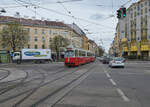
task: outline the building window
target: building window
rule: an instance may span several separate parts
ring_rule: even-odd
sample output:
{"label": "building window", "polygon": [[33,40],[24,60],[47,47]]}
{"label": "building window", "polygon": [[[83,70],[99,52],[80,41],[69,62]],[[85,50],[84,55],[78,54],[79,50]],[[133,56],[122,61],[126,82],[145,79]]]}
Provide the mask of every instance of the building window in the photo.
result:
{"label": "building window", "polygon": [[45,39],[46,38],[42,37],[42,41],[45,41]]}
{"label": "building window", "polygon": [[49,38],[49,42],[52,42],[52,38]]}
{"label": "building window", "polygon": [[29,43],[30,39],[30,36],[27,36],[27,40]]}
{"label": "building window", "polygon": [[50,29],[49,31],[49,35],[52,35],[52,31]]}
{"label": "building window", "polygon": [[137,9],[139,12],[140,8],[140,5],[138,5]]}
{"label": "building window", "polygon": [[30,49],[30,45],[28,43],[27,48]]}
{"label": "building window", "polygon": [[145,1],[145,5],[147,5],[147,1]]}
{"label": "building window", "polygon": [[45,49],[45,45],[42,45],[42,49]]}
{"label": "building window", "polygon": [[136,9],[136,6],[133,8]]}
{"label": "building window", "polygon": [[28,28],[26,29],[28,33],[30,32],[30,28]]}
{"label": "building window", "polygon": [[143,6],[143,4],[141,4],[141,9]]}
{"label": "building window", "polygon": [[136,17],[136,12],[134,12],[134,17]]}
{"label": "building window", "polygon": [[34,31],[35,34],[38,34],[38,30],[36,28]]}
{"label": "building window", "polygon": [[67,31],[63,31],[62,30],[61,35],[66,36],[67,35]]}
{"label": "building window", "polygon": [[44,28],[43,30],[42,28],[42,34],[46,33],[45,32]]}
{"label": "building window", "polygon": [[5,31],[6,27],[5,26],[1,29],[4,31]]}
{"label": "building window", "polygon": [[145,13],[147,13],[147,8],[145,8]]}
{"label": "building window", "polygon": [[143,15],[143,9],[141,9],[141,15]]}
{"label": "building window", "polygon": [[33,47],[36,49],[39,47],[36,45]]}
{"label": "building window", "polygon": [[150,0],[149,2],[149,7],[150,5]]}
{"label": "building window", "polygon": [[133,18],[133,14],[131,14],[131,18]]}
{"label": "building window", "polygon": [[54,30],[53,35],[58,35],[58,33],[59,32],[55,31]]}
{"label": "building window", "polygon": [[38,41],[37,35],[36,37],[35,35],[34,41]]}
{"label": "building window", "polygon": [[5,48],[6,47],[5,44],[2,44],[2,48]]}

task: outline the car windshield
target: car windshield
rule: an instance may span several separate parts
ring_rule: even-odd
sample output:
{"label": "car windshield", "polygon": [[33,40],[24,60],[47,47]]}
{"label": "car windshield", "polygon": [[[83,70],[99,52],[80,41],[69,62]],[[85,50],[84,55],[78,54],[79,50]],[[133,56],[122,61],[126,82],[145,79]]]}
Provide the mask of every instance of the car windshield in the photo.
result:
{"label": "car windshield", "polygon": [[118,61],[123,61],[123,58],[116,58],[113,60]]}

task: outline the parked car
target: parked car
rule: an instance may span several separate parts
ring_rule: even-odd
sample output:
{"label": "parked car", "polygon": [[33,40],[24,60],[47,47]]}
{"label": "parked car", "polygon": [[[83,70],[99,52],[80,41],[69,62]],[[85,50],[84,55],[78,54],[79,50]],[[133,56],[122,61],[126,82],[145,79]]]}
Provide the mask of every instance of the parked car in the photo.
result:
{"label": "parked car", "polygon": [[114,58],[111,62],[110,60],[109,65],[111,68],[116,67],[120,67],[124,68],[125,64],[124,65],[125,59],[121,57],[118,57]]}

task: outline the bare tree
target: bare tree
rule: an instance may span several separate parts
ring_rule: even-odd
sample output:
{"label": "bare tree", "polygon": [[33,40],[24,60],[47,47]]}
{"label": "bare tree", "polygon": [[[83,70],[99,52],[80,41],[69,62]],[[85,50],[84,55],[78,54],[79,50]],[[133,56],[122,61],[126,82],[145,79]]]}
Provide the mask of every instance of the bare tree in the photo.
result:
{"label": "bare tree", "polygon": [[64,48],[68,46],[69,44],[69,40],[65,38],[60,35],[56,36],[52,39],[51,45],[50,43],[51,46],[51,49],[56,52],[57,58],[59,57],[60,52],[60,48],[64,47],[62,48]]}
{"label": "bare tree", "polygon": [[0,33],[0,43],[6,46],[12,48],[10,49],[14,51],[14,52],[18,50],[21,50],[19,49],[26,45],[27,41],[27,37],[28,33],[25,29],[24,31],[23,25],[22,27],[19,23],[15,22],[11,22],[7,24],[5,28],[6,29],[3,29]]}

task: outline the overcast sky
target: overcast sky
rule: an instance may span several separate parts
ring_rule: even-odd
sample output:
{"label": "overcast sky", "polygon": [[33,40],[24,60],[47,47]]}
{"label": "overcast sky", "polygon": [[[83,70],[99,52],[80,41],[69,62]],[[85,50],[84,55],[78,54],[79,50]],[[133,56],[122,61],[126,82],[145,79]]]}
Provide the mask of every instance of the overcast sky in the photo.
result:
{"label": "overcast sky", "polygon": [[[116,23],[117,25],[116,11],[118,8],[129,0],[0,0],[0,8],[5,7],[6,13],[2,15],[10,16],[14,16],[15,13],[18,12],[20,13],[21,17],[27,16],[32,17],[36,17],[37,19],[41,19],[41,17],[54,21],[56,20],[63,21],[66,23],[76,23],[80,28],[84,30],[87,35],[88,38],[93,40],[98,44],[102,44],[107,52],[109,48],[115,35],[114,36],[115,31]],[[139,0],[131,0],[132,1],[125,6],[127,7],[132,3],[137,1]],[[35,6],[27,6],[26,8],[26,3],[35,4]],[[72,16],[76,18],[68,17]],[[19,7],[14,7],[14,6],[18,6]]]}

